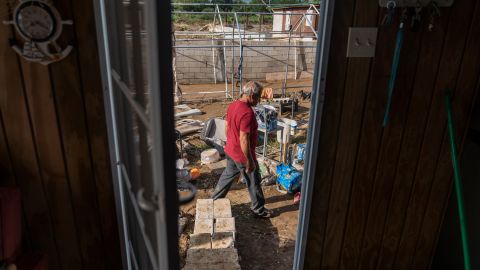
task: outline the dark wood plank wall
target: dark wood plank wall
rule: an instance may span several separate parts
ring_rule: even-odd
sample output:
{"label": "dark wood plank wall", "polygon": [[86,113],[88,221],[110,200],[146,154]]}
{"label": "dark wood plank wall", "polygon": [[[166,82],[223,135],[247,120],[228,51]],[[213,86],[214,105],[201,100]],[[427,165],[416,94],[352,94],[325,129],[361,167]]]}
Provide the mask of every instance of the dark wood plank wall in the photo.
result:
{"label": "dark wood plank wall", "polygon": [[121,269],[121,261],[112,184],[101,80],[99,67],[93,6],[93,1],[59,1],[54,1],[64,19],[73,19],[74,25],[65,27],[61,43],[73,42],[75,50],[63,61],[46,66],[27,62],[17,56],[8,45],[10,40],[15,34],[12,28],[0,24],[0,185],[17,185],[22,190],[26,242],[31,246],[26,248],[46,252],[49,259],[49,269],[59,270],[92,269]]}
{"label": "dark wood plank wall", "polygon": [[[428,269],[430,265],[452,184],[452,174],[444,102],[444,96],[447,91],[452,93],[458,146],[461,146],[468,125],[472,107],[479,91],[480,65],[480,3],[474,0],[456,0],[452,8],[441,8],[441,17],[435,21],[434,31],[428,31],[428,14],[424,14],[424,19],[418,33],[406,29],[389,125],[382,129],[382,122],[399,15],[392,26],[381,26],[385,10],[378,8],[378,1],[362,0],[337,1],[334,10],[332,40],[330,51],[318,162],[316,167],[319,177],[315,180],[305,264],[305,269]],[[379,27],[379,32],[375,58],[345,58],[349,28],[353,27]]]}

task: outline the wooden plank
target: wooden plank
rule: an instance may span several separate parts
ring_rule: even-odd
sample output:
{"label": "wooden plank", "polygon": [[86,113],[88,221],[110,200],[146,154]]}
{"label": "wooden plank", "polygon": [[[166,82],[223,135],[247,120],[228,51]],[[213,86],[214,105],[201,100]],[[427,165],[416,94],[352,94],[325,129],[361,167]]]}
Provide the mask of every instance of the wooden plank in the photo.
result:
{"label": "wooden plank", "polygon": [[[423,135],[434,89],[434,84],[437,74],[438,69],[433,67],[438,67],[440,60],[445,32],[449,16],[449,9],[442,12],[443,17],[438,21],[437,30],[431,32],[423,30],[420,57],[416,68],[415,83],[412,98],[405,127],[399,160],[396,170],[394,182],[393,193],[389,203],[384,234],[378,263],[376,269],[392,269],[396,252],[399,244],[400,239],[409,198],[413,183],[415,170],[419,158]],[[424,28],[429,26],[423,25]]]}
{"label": "wooden plank", "polygon": [[[448,134],[445,130],[440,156],[432,189],[422,226],[421,232],[417,241],[415,256],[413,265],[415,269],[425,269],[429,268],[433,255],[444,215],[447,207],[452,181],[452,167]],[[457,78],[456,89],[454,93],[453,108],[454,122],[456,133],[457,146],[461,149],[463,143],[468,131],[472,110],[480,88],[479,82],[480,68],[478,64],[480,60],[480,29],[478,26],[480,23],[480,4],[474,0],[469,8],[472,9],[475,2],[475,7],[474,17],[471,22],[469,35],[464,53],[460,74]]]}
{"label": "wooden plank", "polygon": [[[349,199],[358,146],[367,89],[373,60],[368,58],[350,58],[348,64],[348,68],[343,100],[340,126],[339,130],[334,173],[333,174],[332,185],[326,231],[322,257],[322,268],[328,269],[337,267],[340,263],[339,261],[341,251]],[[378,14],[378,4],[373,2],[366,4],[362,4],[357,0],[354,15],[355,19],[353,27],[362,27],[376,25]],[[343,31],[348,31],[348,29],[343,29]]]}
{"label": "wooden plank", "polygon": [[55,95],[59,119],[64,145],[68,176],[70,182],[76,222],[77,222],[81,249],[86,268],[95,267],[97,264],[101,266],[105,263],[103,241],[100,228],[100,218],[95,185],[85,122],[85,117],[83,109],[83,100],[80,92],[76,66],[67,59],[61,62],[54,64],[51,68],[54,81]]}
{"label": "wooden plank", "polygon": [[76,32],[79,67],[85,99],[87,126],[94,172],[103,237],[105,244],[108,264],[110,269],[121,269],[121,260],[118,259],[120,255],[120,245],[115,204],[113,183],[111,172],[111,163],[109,155],[109,150],[107,130],[100,69],[96,35],[94,9],[93,5],[94,1],[71,1],[73,10],[76,17],[81,16],[82,20],[77,20],[74,26]]}
{"label": "wooden plank", "polygon": [[[341,257],[340,262],[340,269],[355,269],[359,263],[363,236],[367,219],[370,202],[380,149],[383,133],[382,122],[387,95],[386,95],[392,60],[392,55],[394,50],[396,33],[397,27],[381,27],[379,31],[377,42],[376,54],[372,72],[371,72],[362,125],[358,151],[353,178],[353,184],[350,198],[349,207]],[[398,25],[397,19],[393,25]]]}
{"label": "wooden plank", "polygon": [[389,123],[384,129],[377,167],[366,224],[360,258],[360,269],[374,269],[379,257],[387,212],[389,203],[393,189],[393,181],[400,154],[400,147],[404,139],[404,130],[411,99],[415,76],[415,69],[419,56],[422,32],[411,32],[408,25],[404,33],[404,42],[402,48],[397,79],[393,99]]}
{"label": "wooden plank", "polygon": [[444,107],[444,94],[447,89],[454,89],[455,84],[458,74],[465,45],[473,9],[469,0],[457,1],[452,8],[447,33],[447,37],[444,46],[434,93],[432,103],[421,149],[420,158],[416,170],[414,184],[409,202],[405,223],[395,261],[397,265],[395,267],[399,269],[410,269],[414,256],[416,241],[419,236],[421,225],[421,221],[425,213],[427,205],[428,197],[432,184],[445,128],[446,118]]}
{"label": "wooden plank", "polygon": [[17,183],[21,190],[22,194],[22,203],[25,210],[26,221],[30,232],[33,247],[37,250],[46,252],[49,256],[49,267],[52,269],[60,269],[59,256],[54,235],[54,231],[40,172],[39,166],[36,154],[34,139],[32,133],[28,111],[26,104],[19,63],[19,61],[15,53],[8,45],[8,40],[12,34],[11,28],[4,26],[0,28],[0,55],[3,57],[0,63],[0,108],[5,130],[5,136],[8,142],[13,168],[17,177]]}
{"label": "wooden plank", "polygon": [[318,194],[318,196],[313,196],[306,249],[305,262],[305,269],[318,269],[322,265],[318,255],[322,254],[325,231],[328,206],[336,149],[336,142],[338,134],[345,81],[347,69],[346,49],[347,43],[348,33],[345,29],[349,27],[353,21],[352,16],[354,9],[354,0],[348,0],[341,3],[337,3],[334,9],[334,20],[330,46],[331,52],[329,58],[324,107],[319,142],[319,156],[315,165],[317,178],[313,187],[313,194]]}
{"label": "wooden plank", "polygon": [[52,218],[57,245],[62,255],[59,257],[62,268],[67,269],[82,269],[82,262],[78,244],[77,229],[75,224],[68,180],[66,176],[65,166],[56,113],[51,91],[51,84],[49,77],[48,68],[35,63],[30,63],[22,60],[21,65],[27,99],[27,103],[32,121],[32,128],[35,139],[45,192],[48,199],[48,205]]}
{"label": "wooden plank", "polygon": [[[15,174],[13,170],[12,163],[10,155],[10,150],[8,146],[7,137],[5,136],[5,132],[4,125],[2,117],[1,108],[0,109],[0,184],[3,186],[12,186],[16,183]],[[1,93],[5,94],[6,92],[2,91]],[[0,77],[0,83],[2,80]]]}
{"label": "wooden plank", "polygon": [[[86,121],[86,114],[85,99],[82,90],[83,83],[81,80],[78,62],[78,45],[76,45],[69,56],[61,61],[51,64],[50,69],[57,112],[65,153],[68,177],[70,181],[72,202],[75,214],[75,220],[78,225],[78,236],[80,240],[80,249],[85,269],[103,269],[107,267],[105,242],[103,238],[101,227],[101,220],[97,195],[96,182],[93,171],[93,167]],[[77,21],[72,10],[71,1],[54,1],[56,6],[65,19],[73,19],[74,23],[82,23],[80,19]],[[63,44],[75,40],[76,34],[73,26],[67,26],[59,42]]]}

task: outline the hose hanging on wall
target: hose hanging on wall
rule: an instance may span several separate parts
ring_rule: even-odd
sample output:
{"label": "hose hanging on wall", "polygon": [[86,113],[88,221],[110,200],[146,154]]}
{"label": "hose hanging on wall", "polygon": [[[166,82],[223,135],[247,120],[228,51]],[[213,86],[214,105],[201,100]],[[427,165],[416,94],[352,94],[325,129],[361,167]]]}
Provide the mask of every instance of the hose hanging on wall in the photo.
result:
{"label": "hose hanging on wall", "polygon": [[457,157],[457,151],[455,141],[455,133],[453,123],[453,118],[452,109],[451,98],[448,93],[445,97],[445,102],[447,113],[448,121],[448,127],[450,142],[452,165],[453,165],[454,179],[457,202],[459,217],[461,234],[463,254],[464,260],[464,270],[471,270],[470,260],[468,240],[468,236],[467,225],[464,207],[463,192],[459,165]]}
{"label": "hose hanging on wall", "polygon": [[401,49],[403,44],[404,30],[404,26],[407,19],[407,14],[406,9],[402,15],[398,31],[397,30],[396,43],[393,58],[391,69],[391,73],[388,85],[388,93],[387,102],[382,125],[384,128],[388,124],[392,101],[393,97],[393,93],[395,85],[398,68],[399,63],[400,59]]}

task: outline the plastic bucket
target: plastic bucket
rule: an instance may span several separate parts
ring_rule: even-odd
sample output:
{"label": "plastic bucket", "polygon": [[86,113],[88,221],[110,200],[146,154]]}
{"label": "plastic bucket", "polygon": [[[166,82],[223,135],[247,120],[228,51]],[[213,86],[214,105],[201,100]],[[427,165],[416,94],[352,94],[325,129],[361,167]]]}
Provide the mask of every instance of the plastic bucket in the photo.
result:
{"label": "plastic bucket", "polygon": [[201,163],[204,164],[214,163],[220,160],[220,155],[218,150],[216,149],[210,149],[203,151],[201,154]]}

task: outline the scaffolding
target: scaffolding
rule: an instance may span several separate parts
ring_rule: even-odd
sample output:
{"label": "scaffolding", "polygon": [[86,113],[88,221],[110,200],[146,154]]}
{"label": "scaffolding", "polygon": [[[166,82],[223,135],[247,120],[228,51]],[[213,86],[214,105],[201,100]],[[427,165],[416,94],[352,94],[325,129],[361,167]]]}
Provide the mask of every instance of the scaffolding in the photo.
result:
{"label": "scaffolding", "polygon": [[[213,16],[212,24],[207,31],[172,31],[174,56],[177,49],[209,49],[212,53],[212,68],[214,83],[217,84],[217,67],[216,62],[217,58],[216,49],[222,50],[223,74],[225,89],[221,91],[207,91],[188,93],[182,95],[209,94],[215,94],[224,93],[226,99],[233,99],[243,86],[244,48],[263,48],[267,47],[280,48],[288,48],[287,52],[281,94],[282,98],[286,96],[289,65],[291,55],[290,50],[295,49],[294,74],[294,79],[297,80],[297,48],[316,48],[316,46],[300,44],[296,41],[315,40],[319,37],[313,22],[317,21],[320,13],[317,8],[318,4],[268,4],[262,0],[263,4],[226,4],[204,3],[172,3],[172,14],[201,15]],[[272,16],[272,24],[275,16],[282,16],[282,23],[281,30],[274,30],[268,31],[264,24],[264,16]],[[255,12],[249,11],[222,11],[220,7],[228,7],[230,6],[264,6],[268,11]],[[203,6],[212,7],[214,11],[195,11],[175,10],[175,6]],[[286,41],[286,45],[257,44],[253,45],[245,44],[245,41],[264,41],[267,40],[281,40]],[[260,16],[258,31],[247,31],[250,16]],[[227,70],[227,49],[231,49],[231,65],[230,79]],[[292,21],[292,16],[301,16],[293,25],[289,23],[287,29],[283,30],[285,24],[284,20]],[[300,12],[284,11],[289,8],[294,9],[303,8]],[[228,27],[228,18],[233,18],[233,24]],[[177,67],[174,71],[174,79],[177,80]],[[239,18],[243,18],[243,26]],[[188,44],[178,44],[183,42],[188,42]],[[239,55],[235,55],[238,49]]]}

